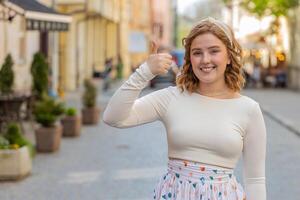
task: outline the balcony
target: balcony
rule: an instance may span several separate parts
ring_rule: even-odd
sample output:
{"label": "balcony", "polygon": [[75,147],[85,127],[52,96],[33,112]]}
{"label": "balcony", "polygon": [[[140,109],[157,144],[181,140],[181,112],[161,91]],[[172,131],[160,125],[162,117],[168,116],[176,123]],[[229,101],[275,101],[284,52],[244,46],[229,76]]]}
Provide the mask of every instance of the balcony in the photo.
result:
{"label": "balcony", "polygon": [[120,4],[122,0],[56,0],[56,5],[70,6],[74,7],[75,6],[83,6],[86,4],[87,7],[87,11],[89,15],[98,15],[115,22],[118,22],[120,17]]}
{"label": "balcony", "polygon": [[103,0],[88,0],[88,6],[87,4],[88,10],[88,12],[91,14],[99,14],[104,17],[115,22],[119,21],[120,5],[120,0],[109,0],[111,1]]}

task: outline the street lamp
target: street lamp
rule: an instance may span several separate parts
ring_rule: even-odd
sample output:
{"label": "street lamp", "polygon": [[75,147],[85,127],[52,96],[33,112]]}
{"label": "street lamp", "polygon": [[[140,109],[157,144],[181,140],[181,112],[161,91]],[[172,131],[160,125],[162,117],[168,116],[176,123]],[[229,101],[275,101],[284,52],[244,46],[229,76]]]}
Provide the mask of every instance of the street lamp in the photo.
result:
{"label": "street lamp", "polygon": [[1,20],[4,21],[12,22],[16,15],[18,14],[17,11],[16,11],[11,8],[6,6],[5,1],[7,0],[0,0],[0,3],[2,6],[3,7],[0,13],[0,22]]}

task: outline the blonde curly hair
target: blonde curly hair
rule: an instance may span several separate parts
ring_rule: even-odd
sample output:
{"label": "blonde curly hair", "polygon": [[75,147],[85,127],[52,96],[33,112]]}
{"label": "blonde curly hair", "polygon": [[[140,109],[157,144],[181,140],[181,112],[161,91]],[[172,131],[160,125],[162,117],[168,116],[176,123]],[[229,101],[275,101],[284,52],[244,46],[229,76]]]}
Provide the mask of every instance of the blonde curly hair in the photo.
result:
{"label": "blonde curly hair", "polygon": [[[239,92],[243,88],[245,81],[242,70],[242,49],[240,45],[236,39],[235,39],[233,31],[227,25],[223,24],[229,32],[225,33],[223,28],[221,28],[218,24],[214,23],[210,20],[203,20],[195,26],[190,32],[187,37],[183,38],[182,43],[185,48],[185,54],[184,59],[185,61],[180,73],[176,79],[176,85],[180,88],[182,92],[186,90],[191,93],[196,91],[200,83],[199,79],[195,75],[192,69],[190,58],[190,51],[191,45],[194,39],[201,34],[210,33],[212,34],[222,41],[225,45],[231,62],[227,66],[224,74],[225,78],[225,82],[227,86],[235,92]],[[231,34],[229,38],[229,34]]]}

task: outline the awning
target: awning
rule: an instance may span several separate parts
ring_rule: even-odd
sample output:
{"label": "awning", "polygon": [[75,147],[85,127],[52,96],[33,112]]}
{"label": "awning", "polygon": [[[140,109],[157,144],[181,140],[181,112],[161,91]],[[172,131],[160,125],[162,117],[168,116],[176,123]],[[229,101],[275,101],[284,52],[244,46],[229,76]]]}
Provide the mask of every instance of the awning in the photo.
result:
{"label": "awning", "polygon": [[67,31],[69,27],[69,23],[73,20],[71,16],[61,14],[50,8],[40,3],[35,0],[7,0],[9,1],[5,1],[5,3],[7,7],[24,16],[26,20],[26,29],[29,30],[52,31]]}

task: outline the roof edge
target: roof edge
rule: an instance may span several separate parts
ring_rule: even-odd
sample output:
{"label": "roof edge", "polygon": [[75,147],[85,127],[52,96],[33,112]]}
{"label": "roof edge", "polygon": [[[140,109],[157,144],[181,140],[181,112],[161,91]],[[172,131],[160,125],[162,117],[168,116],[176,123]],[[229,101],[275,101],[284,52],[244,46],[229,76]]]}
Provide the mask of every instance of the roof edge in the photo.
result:
{"label": "roof edge", "polygon": [[29,19],[35,19],[49,21],[54,21],[59,22],[68,23],[72,22],[72,17],[67,15],[57,14],[53,14],[40,12],[32,11],[26,11],[25,13],[25,17]]}

